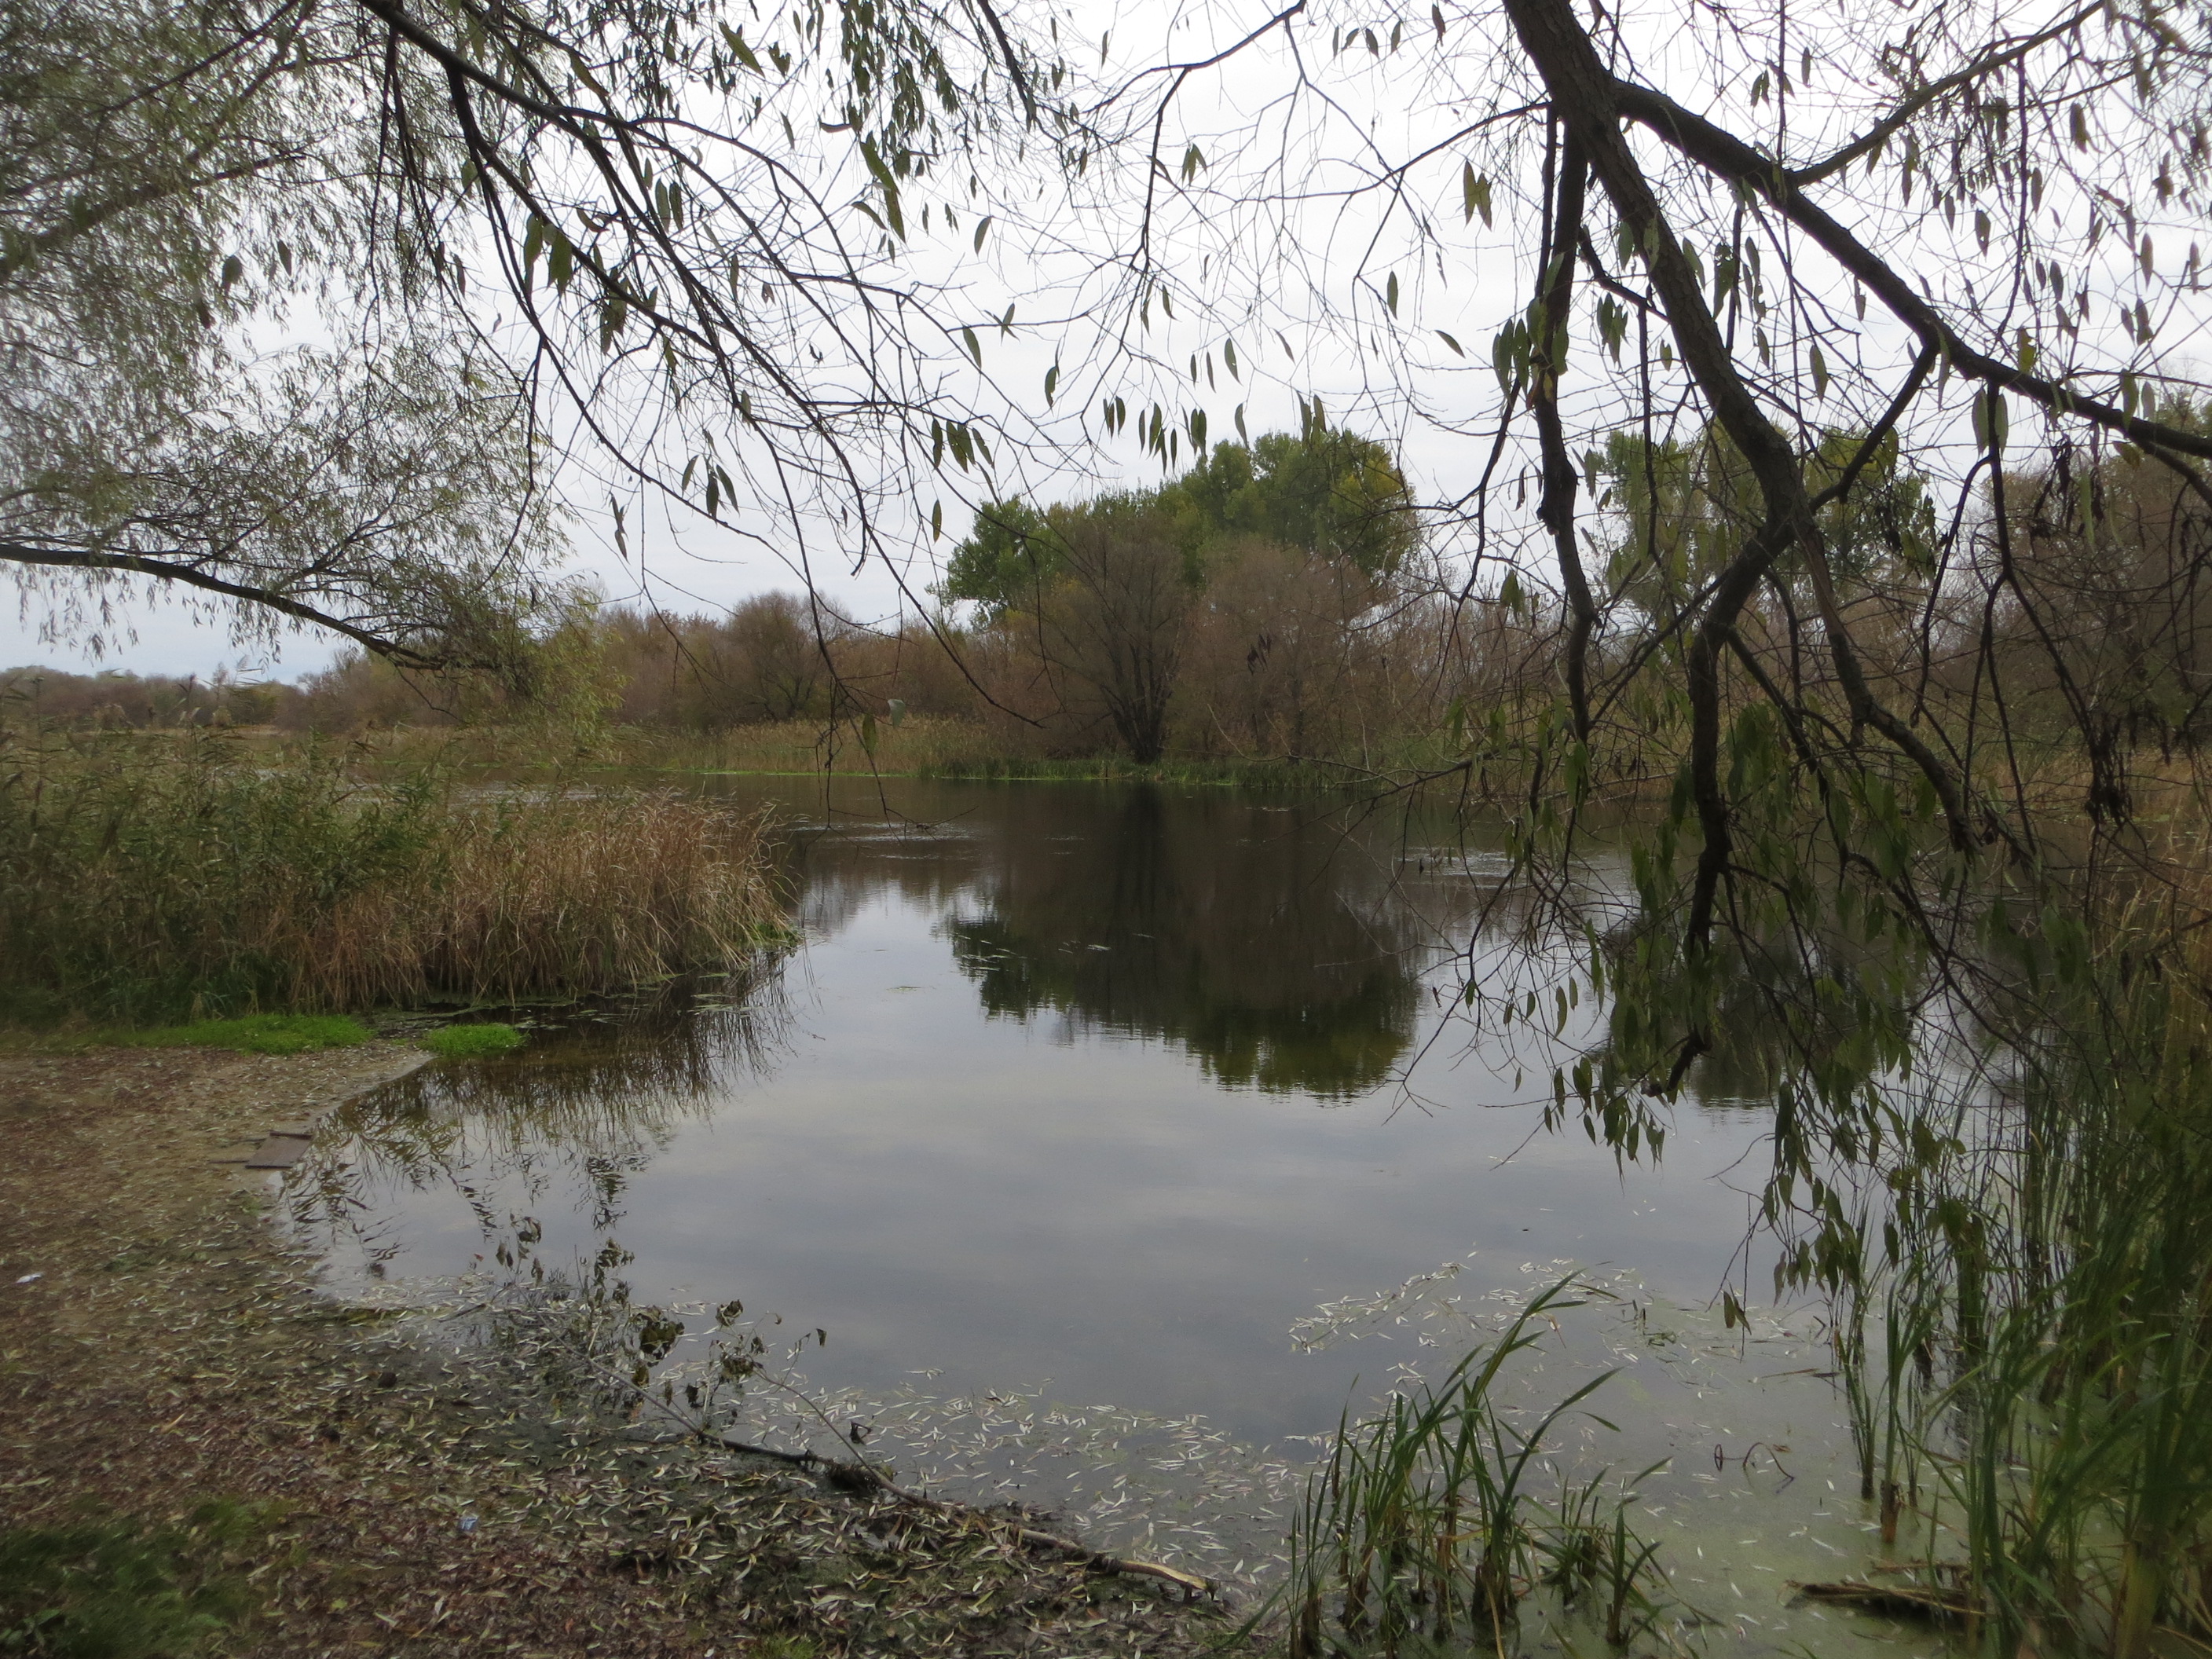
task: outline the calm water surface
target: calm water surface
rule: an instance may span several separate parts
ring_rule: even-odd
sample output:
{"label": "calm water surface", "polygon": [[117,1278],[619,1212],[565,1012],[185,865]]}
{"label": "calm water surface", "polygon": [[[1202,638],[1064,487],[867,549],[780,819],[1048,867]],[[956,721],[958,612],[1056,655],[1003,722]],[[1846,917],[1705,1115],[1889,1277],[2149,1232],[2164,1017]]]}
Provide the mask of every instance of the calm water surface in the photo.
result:
{"label": "calm water surface", "polygon": [[[1584,1000],[1554,1030],[1566,960],[1480,923],[1504,860],[1443,818],[1209,791],[1037,785],[740,780],[730,793],[777,805],[790,828],[805,945],[747,994],[678,994],[544,1031],[512,1060],[442,1063],[361,1103],[340,1157],[362,1222],[330,1244],[341,1285],[436,1279],[484,1265],[523,1225],[548,1264],[586,1261],[614,1243],[638,1302],[712,1304],[738,1297],[751,1315],[828,1336],[803,1362],[809,1385],[879,1400],[897,1390],[1201,1419],[1210,1432],[1256,1447],[1323,1432],[1406,1365],[1463,1350],[1465,1310],[1503,1304],[1578,1264],[1619,1277],[1632,1297],[1584,1359],[1632,1369],[1607,1401],[1626,1431],[1620,1462],[1677,1453],[1681,1497],[1762,1504],[1761,1534],[1849,1543],[1860,1520],[1828,1503],[1842,1434],[1808,1322],[1764,1326],[1770,1353],[1704,1315],[1723,1283],[1764,1287],[1766,1262],[1744,1248],[1766,1119],[1753,1102],[1684,1105],[1656,1170],[1540,1124],[1554,1061],[1599,1034],[1603,1012]],[[1540,992],[1543,1033],[1514,1043],[1468,1019],[1456,994],[1470,972],[1489,994]],[[1753,1438],[1792,1445],[1788,1499],[1735,1459]],[[1026,1495],[1066,1499],[1050,1472],[1023,1471]],[[1447,1263],[1458,1270],[1395,1301],[1376,1298]],[[1338,1340],[1314,1346],[1316,1311],[1334,1304]],[[1698,1537],[1743,1525],[1725,1503]],[[1600,896],[1618,874],[1599,864],[1587,878]]]}

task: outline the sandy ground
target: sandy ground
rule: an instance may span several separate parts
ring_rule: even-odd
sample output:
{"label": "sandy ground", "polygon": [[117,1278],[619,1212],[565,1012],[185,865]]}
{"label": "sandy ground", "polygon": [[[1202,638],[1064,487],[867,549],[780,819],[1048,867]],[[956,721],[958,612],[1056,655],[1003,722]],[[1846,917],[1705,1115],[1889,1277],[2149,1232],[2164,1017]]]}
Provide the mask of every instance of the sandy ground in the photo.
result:
{"label": "sandy ground", "polygon": [[316,1292],[311,1264],[287,1255],[264,1218],[274,1180],[233,1163],[273,1124],[305,1119],[423,1060],[420,1050],[378,1044],[305,1056],[260,1057],[191,1050],[102,1050],[71,1055],[0,1054],[0,1528],[51,1524],[88,1513],[171,1521],[213,1496],[264,1504],[270,1518],[240,1561],[261,1609],[216,1650],[250,1655],[729,1655],[1197,1653],[1225,1633],[1218,1609],[1178,1605],[1172,1592],[1026,1551],[989,1517],[935,1515],[838,1492],[805,1474],[644,1442],[618,1423],[550,1432],[531,1419],[529,1402],[394,1342],[371,1316]]}

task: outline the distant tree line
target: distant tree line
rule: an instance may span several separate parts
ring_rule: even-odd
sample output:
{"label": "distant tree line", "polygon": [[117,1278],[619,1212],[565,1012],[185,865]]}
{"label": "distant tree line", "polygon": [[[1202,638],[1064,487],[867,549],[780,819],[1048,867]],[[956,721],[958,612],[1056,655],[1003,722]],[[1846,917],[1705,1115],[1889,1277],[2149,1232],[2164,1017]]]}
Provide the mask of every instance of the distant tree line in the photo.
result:
{"label": "distant tree line", "polygon": [[[91,730],[234,724],[327,732],[504,721],[566,710],[600,725],[694,735],[793,721],[832,726],[929,715],[974,724],[979,752],[1012,757],[1306,757],[1382,764],[1487,730],[1493,755],[1522,733],[1533,749],[1571,654],[1595,684],[1680,635],[1687,613],[1759,517],[1759,496],[1741,455],[1721,430],[1654,442],[1624,432],[1585,458],[1607,625],[1579,631],[1570,607],[1512,582],[1472,584],[1431,556],[1395,458],[1375,441],[1319,425],[1228,445],[1162,487],[1042,507],[1014,497],[988,502],[946,562],[939,615],[868,625],[801,592],[764,592],[716,616],[580,605],[538,647],[537,682],[414,673],[362,651],[295,684],[23,668],[0,672],[0,716]],[[2212,682],[2212,599],[2181,578],[2212,538],[2212,512],[2138,457],[2055,451],[2003,475],[1964,531],[1939,523],[1930,492],[1888,442],[1863,459],[1854,494],[1824,510],[1832,598],[1854,627],[1869,681],[1934,709],[1971,702],[1978,675],[1996,672],[2021,731],[2082,732],[2095,811],[2124,811],[2126,787],[2110,758],[2131,745],[2192,749],[2204,739]],[[1589,762],[1614,778],[1671,776],[1682,758],[1679,709],[1617,700]],[[1804,651],[1818,605],[1810,573],[1785,560],[1735,631],[1753,658]],[[1832,433],[1820,447],[1836,470],[1859,450],[1856,434]],[[2177,425],[2201,423],[2201,411],[2167,410]]]}
{"label": "distant tree line", "polygon": [[280,723],[305,701],[301,690],[286,684],[244,681],[219,670],[213,677],[142,675],[116,669],[86,675],[34,666],[0,670],[0,725],[33,723],[80,729],[140,730],[173,726],[256,726]]}

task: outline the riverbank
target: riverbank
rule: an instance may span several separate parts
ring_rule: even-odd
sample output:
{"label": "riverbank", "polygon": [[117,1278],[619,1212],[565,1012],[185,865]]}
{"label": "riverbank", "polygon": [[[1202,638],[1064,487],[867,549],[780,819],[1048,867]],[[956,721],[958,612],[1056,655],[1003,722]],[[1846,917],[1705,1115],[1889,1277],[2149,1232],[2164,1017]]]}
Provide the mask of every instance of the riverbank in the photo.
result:
{"label": "riverbank", "polygon": [[[1372,750],[1322,755],[1173,752],[1146,763],[1111,748],[1079,754],[1057,753],[975,720],[916,714],[895,724],[874,717],[793,720],[695,732],[617,725],[596,730],[574,745],[550,741],[543,732],[502,726],[399,726],[353,738],[356,753],[387,763],[482,769],[507,778],[614,773],[992,781],[1136,782],[1280,792],[1373,788],[1379,781],[1449,766],[1455,758],[1432,734],[1398,733]],[[273,731],[257,733],[254,741],[278,746],[290,740]]]}
{"label": "riverbank", "polygon": [[[1196,1653],[1220,1627],[1164,1587],[1026,1550],[1003,1520],[897,1505],[879,1494],[848,1494],[805,1472],[653,1438],[653,1427],[565,1415],[549,1429],[524,1390],[462,1360],[400,1345],[374,1316],[318,1293],[313,1262],[285,1251],[266,1218],[270,1180],[242,1163],[272,1125],[307,1121],[426,1060],[421,1050],[384,1043],[280,1057],[167,1049],[0,1056],[0,1553],[100,1520],[118,1537],[178,1533],[175,1571],[207,1608],[213,1651],[231,1655],[513,1653],[830,1656],[886,1650],[969,1654]],[[22,1586],[0,1577],[0,1629],[28,1610],[4,1601]],[[193,1521],[227,1499],[221,1532]]]}

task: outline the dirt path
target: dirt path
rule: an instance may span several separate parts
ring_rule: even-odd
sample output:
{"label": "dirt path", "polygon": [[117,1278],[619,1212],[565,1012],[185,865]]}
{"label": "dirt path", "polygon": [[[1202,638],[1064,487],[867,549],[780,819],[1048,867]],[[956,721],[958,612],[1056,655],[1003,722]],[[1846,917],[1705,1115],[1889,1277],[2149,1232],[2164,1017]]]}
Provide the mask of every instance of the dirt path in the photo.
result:
{"label": "dirt path", "polygon": [[422,1060],[418,1050],[383,1044],[283,1059],[181,1050],[114,1050],[67,1056],[0,1055],[0,1528],[53,1525],[88,1511],[166,1522],[216,1496],[269,1506],[236,1568],[252,1581],[260,1611],[219,1642],[217,1651],[258,1655],[729,1655],[1196,1653],[1222,1630],[1148,1585],[1024,1553],[1002,1526],[842,1495],[804,1475],[639,1442],[619,1427],[550,1433],[465,1375],[396,1350],[356,1311],[314,1293],[310,1264],[287,1256],[264,1218],[270,1180],[232,1164],[272,1124],[306,1118]]}

